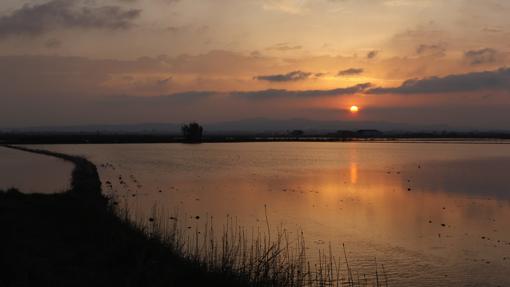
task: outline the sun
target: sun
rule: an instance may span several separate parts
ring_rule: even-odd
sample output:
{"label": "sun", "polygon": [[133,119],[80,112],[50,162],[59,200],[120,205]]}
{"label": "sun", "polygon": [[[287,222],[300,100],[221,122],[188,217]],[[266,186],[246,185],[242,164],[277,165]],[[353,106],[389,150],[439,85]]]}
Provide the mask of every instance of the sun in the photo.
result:
{"label": "sun", "polygon": [[358,110],[360,110],[358,106],[354,105],[353,104],[350,108],[350,112],[352,113],[356,113],[360,111]]}

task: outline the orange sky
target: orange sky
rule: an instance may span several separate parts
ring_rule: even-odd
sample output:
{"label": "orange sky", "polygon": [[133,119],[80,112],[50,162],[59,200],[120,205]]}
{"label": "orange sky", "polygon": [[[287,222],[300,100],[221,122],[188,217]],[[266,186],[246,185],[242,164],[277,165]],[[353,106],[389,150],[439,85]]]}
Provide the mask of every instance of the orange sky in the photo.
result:
{"label": "orange sky", "polygon": [[[189,113],[193,112],[195,119],[210,122],[260,117],[275,118],[307,118],[321,120],[393,121],[420,124],[442,124],[454,127],[506,128],[510,71],[506,70],[509,48],[509,4],[502,0],[450,0],[444,1],[422,0],[245,0],[110,0],[106,1],[64,0],[4,0],[0,5],[0,80],[1,87],[0,127],[94,123],[179,122],[190,120]],[[361,111],[355,119],[345,113],[351,105],[360,105]],[[19,110],[27,112],[25,117],[19,118]]]}

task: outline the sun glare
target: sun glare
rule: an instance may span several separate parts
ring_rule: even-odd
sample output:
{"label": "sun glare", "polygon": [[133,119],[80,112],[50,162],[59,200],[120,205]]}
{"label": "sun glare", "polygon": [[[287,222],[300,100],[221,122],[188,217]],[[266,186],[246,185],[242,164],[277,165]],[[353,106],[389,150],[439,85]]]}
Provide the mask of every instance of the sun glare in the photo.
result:
{"label": "sun glare", "polygon": [[354,105],[350,107],[350,112],[355,113],[357,113],[359,111],[359,107],[355,105]]}

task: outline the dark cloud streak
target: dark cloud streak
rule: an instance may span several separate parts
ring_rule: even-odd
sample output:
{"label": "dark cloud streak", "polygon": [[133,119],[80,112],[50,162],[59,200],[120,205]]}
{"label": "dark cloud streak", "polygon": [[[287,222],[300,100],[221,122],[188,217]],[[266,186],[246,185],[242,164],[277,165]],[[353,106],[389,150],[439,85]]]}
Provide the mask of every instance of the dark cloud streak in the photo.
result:
{"label": "dark cloud streak", "polygon": [[470,65],[477,65],[493,63],[497,62],[500,57],[499,53],[497,50],[490,48],[483,48],[485,49],[465,51],[464,55],[465,59]]}
{"label": "dark cloud streak", "polygon": [[345,95],[350,95],[363,92],[372,86],[370,83],[364,83],[353,86],[344,88],[340,88],[327,90],[302,90],[298,91],[281,89],[272,89],[259,91],[243,92],[233,92],[229,94],[233,96],[255,100],[259,100],[281,98],[304,98],[321,97],[325,97]]}
{"label": "dark cloud streak", "polygon": [[433,77],[422,79],[413,79],[405,81],[401,86],[389,88],[376,88],[368,90],[367,93],[372,94],[434,94],[458,92],[471,92],[483,90],[498,90],[506,92],[510,92],[510,68],[502,68],[494,71],[475,72],[465,74],[451,75],[444,77]]}
{"label": "dark cloud streak", "polygon": [[362,74],[365,71],[361,68],[350,68],[345,70],[339,71],[337,75],[340,76],[350,76]]}
{"label": "dark cloud streak", "polygon": [[259,76],[255,76],[254,79],[261,81],[278,82],[286,82],[299,81],[307,79],[313,74],[311,73],[300,71],[294,71],[286,74],[264,75]]}
{"label": "dark cloud streak", "polygon": [[4,37],[17,35],[34,36],[40,35],[54,30],[61,29],[79,28],[84,29],[126,29],[132,26],[134,20],[138,18],[142,10],[134,9],[125,9],[118,6],[111,6],[89,7],[76,0],[53,0],[42,4],[26,5],[8,15],[0,16],[0,37]]}

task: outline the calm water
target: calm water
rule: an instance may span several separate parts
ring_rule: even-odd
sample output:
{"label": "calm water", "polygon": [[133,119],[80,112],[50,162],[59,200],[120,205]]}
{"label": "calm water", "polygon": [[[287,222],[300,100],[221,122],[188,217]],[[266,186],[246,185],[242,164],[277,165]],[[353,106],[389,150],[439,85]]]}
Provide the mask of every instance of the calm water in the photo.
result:
{"label": "calm water", "polygon": [[128,201],[134,212],[148,213],[155,204],[170,210],[178,209],[189,216],[200,216],[199,224],[211,215],[220,222],[227,214],[237,217],[244,226],[259,226],[264,219],[264,204],[268,207],[270,220],[273,225],[283,224],[289,230],[303,230],[312,256],[316,250],[327,248],[329,242],[336,253],[344,242],[354,269],[364,273],[373,273],[375,257],[379,263],[384,263],[392,286],[510,286],[510,145],[500,144],[382,143],[235,143],[190,145],[172,144],[118,145],[66,145],[45,147],[56,151],[87,156],[99,166],[103,183],[110,181],[113,187],[103,184],[105,192],[114,193]]}
{"label": "calm water", "polygon": [[40,155],[9,149],[4,147],[0,147],[0,189],[6,189],[14,187],[25,193],[54,193],[66,191],[69,187],[70,177],[72,171],[73,165],[62,160]]}

